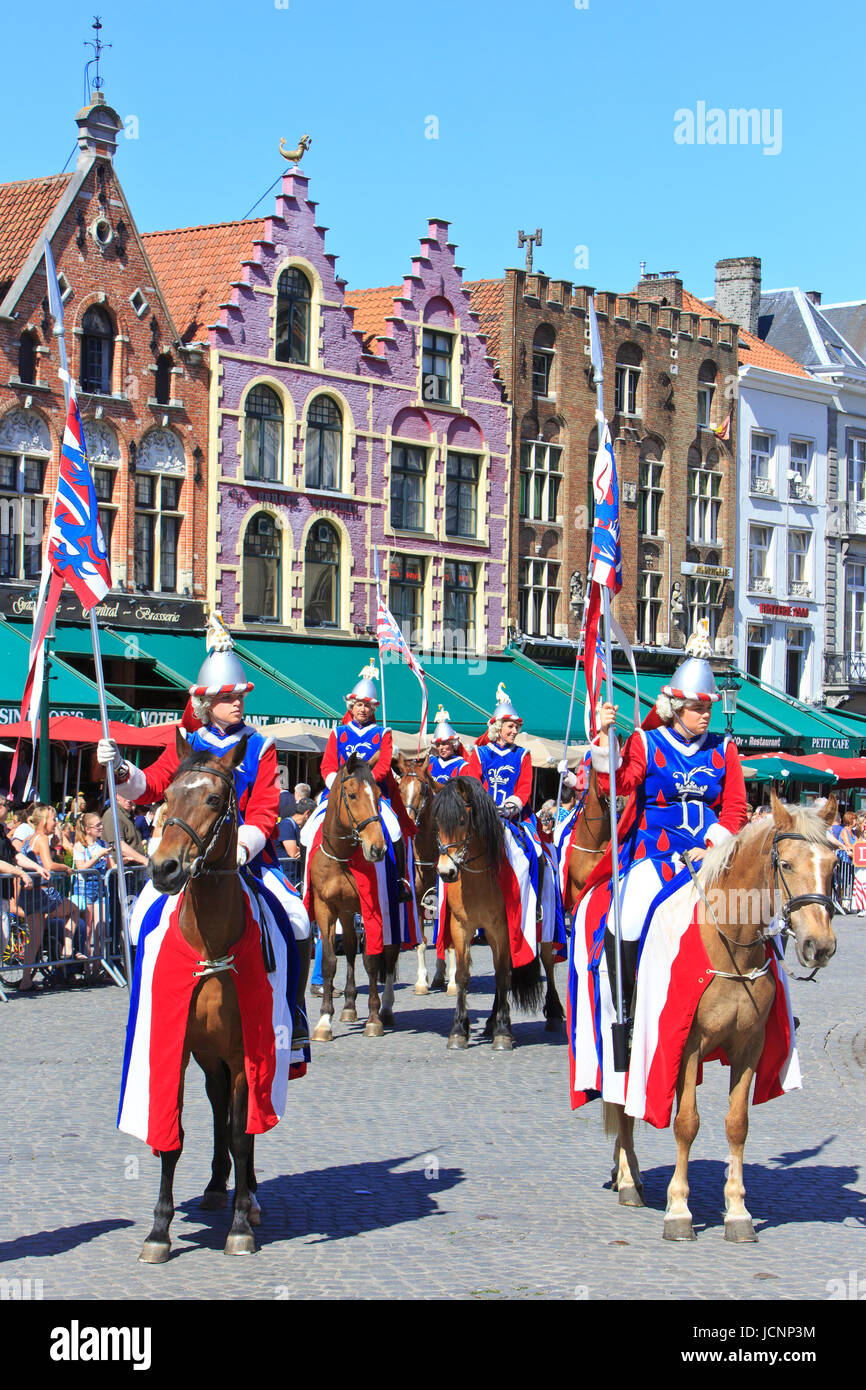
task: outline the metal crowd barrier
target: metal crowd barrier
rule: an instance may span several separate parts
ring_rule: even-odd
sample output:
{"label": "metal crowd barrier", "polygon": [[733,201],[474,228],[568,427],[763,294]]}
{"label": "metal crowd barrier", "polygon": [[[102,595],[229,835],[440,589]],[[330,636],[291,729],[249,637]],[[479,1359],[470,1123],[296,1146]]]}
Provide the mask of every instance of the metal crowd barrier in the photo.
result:
{"label": "metal crowd barrier", "polygon": [[843,851],[838,851],[836,858],[836,868],[834,872],[834,880],[833,891],[836,901],[849,913],[854,911],[853,897],[854,891],[854,867],[852,859]]}
{"label": "metal crowd barrier", "polygon": [[[120,875],[115,867],[103,873],[96,868],[54,874],[48,882],[30,870],[33,887],[28,889],[18,878],[0,874],[0,1001],[8,1001],[8,988],[20,982],[26,968],[33,966],[48,983],[61,986],[74,975],[102,971],[117,986],[126,985],[121,917],[117,894]],[[129,908],[147,879],[145,866],[128,866],[123,870],[124,890]],[[55,888],[57,897],[47,891]]]}

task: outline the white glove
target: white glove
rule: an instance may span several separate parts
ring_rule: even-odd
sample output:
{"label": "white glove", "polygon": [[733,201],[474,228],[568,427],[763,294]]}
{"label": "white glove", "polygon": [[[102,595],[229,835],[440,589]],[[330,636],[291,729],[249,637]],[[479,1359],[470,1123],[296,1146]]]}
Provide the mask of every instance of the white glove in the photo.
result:
{"label": "white glove", "polygon": [[563,778],[568,772],[568,765],[566,759],[562,759],[557,766],[557,771]]}
{"label": "white glove", "polygon": [[239,867],[243,866],[248,862],[249,854],[245,845],[239,840],[237,844],[237,863]]}
{"label": "white glove", "polygon": [[116,743],[113,739],[100,738],[97,745],[97,760],[101,766],[113,766],[116,773],[124,766],[124,759],[120,752]]}
{"label": "white glove", "polygon": [[503,807],[503,813],[510,819],[517,819],[522,811],[522,804],[517,797],[513,796],[506,798]]}

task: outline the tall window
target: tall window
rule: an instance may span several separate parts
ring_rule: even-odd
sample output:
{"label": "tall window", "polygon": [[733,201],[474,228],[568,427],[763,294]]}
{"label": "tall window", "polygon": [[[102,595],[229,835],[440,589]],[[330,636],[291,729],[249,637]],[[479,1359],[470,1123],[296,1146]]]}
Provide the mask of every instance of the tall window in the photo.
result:
{"label": "tall window", "polygon": [[111,393],[112,363],[113,359],[113,328],[108,314],[100,307],[92,306],[85,312],[82,324],[81,355],[81,388],[84,393],[107,395]]}
{"label": "tall window", "polygon": [[343,440],[342,423],[342,413],[334,400],[326,396],[319,396],[312,403],[308,411],[307,424],[305,472],[306,487],[328,490],[339,490],[341,483],[341,465]]}
{"label": "tall window", "polygon": [[772,593],[771,549],[772,543],[772,527],[751,525],[749,529],[749,589],[754,592],[765,593]]}
{"label": "tall window", "polygon": [[633,344],[624,344],[618,349],[615,370],[615,414],[633,416],[639,414],[640,397],[639,392],[642,355],[639,348]]}
{"label": "tall window", "polygon": [[722,607],[722,581],[708,578],[688,578],[687,583],[687,601],[690,623],[689,631],[696,631],[698,622],[707,619],[710,642],[714,642]]}
{"label": "tall window", "polygon": [[717,371],[714,364],[706,361],[699,370],[698,379],[697,401],[698,405],[698,428],[706,430],[711,429],[711,419],[714,393],[716,388]]}
{"label": "tall window", "polygon": [[163,405],[169,404],[171,393],[171,375],[173,360],[170,354],[164,353],[157,358],[155,378],[155,397],[158,404]]}
{"label": "tall window", "polygon": [[475,635],[476,575],[478,570],[475,564],[458,561],[445,561],[444,594],[445,601],[443,625],[446,633],[446,640],[467,647],[474,645]]}
{"label": "tall window", "polygon": [[697,459],[688,465],[688,510],[687,527],[688,539],[698,545],[719,545],[718,529],[721,510],[721,477],[718,470]]}
{"label": "tall window", "polygon": [[661,588],[662,574],[655,571],[642,571],[638,577],[637,623],[636,637],[638,642],[647,645],[656,645],[658,626],[662,603]]}
{"label": "tall window", "polygon": [[304,622],[307,627],[339,627],[339,580],[340,548],[339,537],[334,527],[327,521],[314,522],[308,534],[305,552],[305,575]]}
{"label": "tall window", "polygon": [[811,535],[810,531],[788,530],[788,595],[794,597],[810,597],[812,593],[810,554],[810,545]]}
{"label": "tall window", "polygon": [[244,474],[247,479],[255,481],[281,481],[283,444],[283,409],[278,396],[271,388],[261,385],[253,388],[245,400]]}
{"label": "tall window", "polygon": [[477,496],[479,463],[478,456],[449,452],[447,461],[446,502],[446,535],[475,539],[477,535]]}
{"label": "tall window", "polygon": [[0,579],[34,579],[41,573],[41,550],[45,519],[46,502],[42,495],[45,464],[42,460],[0,455]]}
{"label": "tall window", "polygon": [[391,494],[391,528],[403,530],[423,531],[425,527],[425,511],[424,498],[427,456],[426,450],[416,446],[394,445],[392,451]]}
{"label": "tall window", "polygon": [[848,483],[848,501],[861,506],[866,501],[866,439],[858,438],[849,438]]}
{"label": "tall window", "polygon": [[786,693],[795,698],[800,698],[805,666],[807,643],[807,629],[797,627],[788,627],[787,632],[786,661]]}
{"label": "tall window", "polygon": [[243,558],[243,618],[245,623],[258,621],[279,622],[281,598],[281,538],[276,518],[262,511],[252,518],[245,532]]}
{"label": "tall window", "polygon": [[753,431],[751,435],[750,460],[750,489],[754,494],[776,496],[776,488],[774,458],[775,442],[774,436],[768,433]]}
{"label": "tall window", "polygon": [[765,624],[749,623],[747,630],[747,637],[746,660],[747,674],[754,679],[760,680],[764,679],[766,659],[769,645],[768,628]]}
{"label": "tall window", "polygon": [[555,351],[555,332],[549,325],[544,324],[539,326],[534,335],[532,361],[532,393],[534,397],[549,398],[553,390],[553,370]]}
{"label": "tall window", "polygon": [[858,655],[866,654],[866,564],[847,564],[846,569],[846,644],[848,652]]}
{"label": "tall window", "polygon": [[520,499],[520,516],[527,519],[553,522],[557,520],[559,491],[562,479],[561,467],[562,449],[560,445],[538,441],[523,441],[521,447]]}
{"label": "tall window", "polygon": [[638,535],[659,535],[661,531],[661,518],[663,491],[663,464],[658,457],[658,446],[650,440],[642,447],[639,465],[638,520]]}
{"label": "tall window", "polygon": [[444,403],[450,403],[452,395],[451,377],[452,371],[453,335],[436,330],[424,329],[423,334],[422,367],[422,396],[425,401]]}
{"label": "tall window", "polygon": [[136,588],[148,591],[177,592],[178,546],[182,518],[181,509],[182,479],[138,472],[135,479],[135,558],[134,571]]}
{"label": "tall window", "polygon": [[31,333],[25,332],[20,338],[18,357],[18,379],[23,384],[36,384],[37,357],[35,340]]}
{"label": "tall window", "polygon": [[792,438],[789,443],[789,480],[788,494],[790,500],[801,501],[813,501],[812,467],[813,444],[809,440]]}
{"label": "tall window", "polygon": [[560,596],[560,564],[554,561],[526,558],[519,561],[518,584],[518,624],[522,632],[528,635],[541,636],[556,635],[556,614]]}
{"label": "tall window", "polygon": [[392,555],[389,566],[389,607],[407,642],[418,645],[423,641],[423,591],[425,575],[425,563],[422,557],[398,554]]}
{"label": "tall window", "polygon": [[292,267],[281,274],[278,281],[275,355],[277,360],[305,364],[309,363],[310,351],[311,285],[302,271]]}

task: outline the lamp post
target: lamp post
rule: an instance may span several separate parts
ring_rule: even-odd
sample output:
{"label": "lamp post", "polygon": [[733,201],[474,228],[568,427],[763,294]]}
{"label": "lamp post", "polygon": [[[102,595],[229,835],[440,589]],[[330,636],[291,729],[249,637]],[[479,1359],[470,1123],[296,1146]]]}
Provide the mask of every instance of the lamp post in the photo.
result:
{"label": "lamp post", "polygon": [[740,687],[734,678],[732,668],[729,667],[719,685],[722,697],[723,712],[726,720],[726,732],[731,738],[733,735],[733,721],[737,706],[738,692]]}

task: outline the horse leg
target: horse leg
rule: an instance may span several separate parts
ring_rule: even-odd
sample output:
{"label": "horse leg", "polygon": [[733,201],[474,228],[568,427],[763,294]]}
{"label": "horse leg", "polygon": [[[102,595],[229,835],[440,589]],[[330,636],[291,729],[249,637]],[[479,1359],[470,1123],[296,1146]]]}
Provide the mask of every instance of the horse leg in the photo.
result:
{"label": "horse leg", "polygon": [[357,986],[355,974],[355,965],[357,950],[357,940],[354,922],[354,912],[348,911],[341,915],[341,921],[346,967],[346,981],[344,993],[344,1005],[340,1018],[340,1022],[357,1022]]}
{"label": "horse leg", "polygon": [[250,1145],[247,1178],[251,1196],[251,1203],[249,1215],[250,1226],[257,1227],[261,1224],[262,1210],[256,1196],[258,1185],[254,1165],[254,1136],[250,1136]]}
{"label": "horse leg", "polygon": [[173,1190],[174,1173],[183,1148],[183,1133],[181,1129],[181,1144],[177,1150],[160,1152],[161,1180],[157,1203],[154,1212],[154,1224],[143,1245],[139,1258],[140,1262],[155,1264],[164,1263],[169,1259],[170,1249],[169,1227],[174,1215]]}
{"label": "horse leg", "polygon": [[759,1046],[755,1056],[731,1062],[729,1109],[726,1118],[726,1134],[729,1145],[728,1175],[724,1190],[726,1211],[724,1221],[725,1239],[737,1243],[757,1241],[751,1217],[744,1203],[745,1190],[743,1182],[743,1153],[748,1130],[748,1102],[755,1066],[759,1060],[761,1048]]}
{"label": "horse leg", "polygon": [[447,949],[448,976],[446,992],[446,996],[453,996],[458,993],[457,972],[457,957],[454,947]]}
{"label": "horse leg", "polygon": [[422,942],[416,949],[417,967],[417,972],[414,990],[414,995],[427,995],[429,987],[429,981],[426,968],[426,944]]}
{"label": "horse leg", "polygon": [[401,948],[395,945],[385,947],[384,953],[385,975],[385,982],[382,998],[381,1019],[384,1026],[389,1027],[394,1027],[394,995]]}
{"label": "horse leg", "polygon": [[513,1046],[510,1012],[508,998],[511,969],[510,947],[507,937],[507,930],[501,932],[494,930],[492,924],[486,924],[485,932],[488,943],[491,947],[494,967],[495,989],[493,1008],[485,1026],[483,1036],[487,1038],[492,1038],[494,1051],[512,1050]]}
{"label": "horse leg", "polygon": [[540,954],[547,980],[547,988],[544,1006],[544,1015],[546,1019],[545,1031],[554,1032],[560,1032],[564,1022],[565,1015],[555,985],[555,947],[553,942],[542,942],[540,948]]}
{"label": "horse leg", "polygon": [[[466,1001],[470,978],[471,955],[468,946],[469,930],[455,921],[452,913],[452,939],[455,943],[454,952],[456,963],[456,984],[457,1004],[447,1044],[448,1048],[465,1049],[468,1045],[470,1024]],[[449,985],[448,993],[452,992]]]}
{"label": "horse leg", "polygon": [[677,1163],[668,1191],[663,1233],[665,1240],[691,1240],[695,1238],[688,1202],[689,1191],[687,1174],[690,1149],[698,1132],[700,1123],[696,1102],[697,1080],[699,1061],[699,1037],[694,1024],[686,1043],[677,1083],[677,1113],[673,1128],[677,1144]]}
{"label": "horse leg", "polygon": [[212,1164],[212,1175],[202,1197],[201,1206],[203,1210],[216,1210],[225,1208],[227,1204],[227,1184],[231,1169],[229,1138],[230,1110],[229,1087],[229,1072],[225,1063],[217,1058],[216,1064],[209,1070],[205,1070],[205,1089],[212,1108],[214,1129],[214,1152]]}
{"label": "horse leg", "polygon": [[324,927],[320,927],[323,945],[322,966],[323,992],[319,1022],[312,1034],[312,1041],[324,1042],[333,1040],[332,1017],[334,1012],[333,995],[333,987],[336,970],[335,931],[335,917],[331,915],[329,910],[329,919]]}
{"label": "horse leg", "polygon": [[232,1078],[230,1145],[234,1167],[235,1191],[232,1223],[224,1250],[226,1255],[247,1255],[256,1253],[255,1241],[250,1222],[252,1199],[249,1178],[252,1161],[252,1136],[246,1132],[248,1104],[248,1085],[242,1063]]}
{"label": "horse leg", "polygon": [[384,954],[370,955],[365,953],[364,960],[369,980],[369,1011],[364,1030],[364,1037],[379,1037],[384,1035],[384,1027],[380,1014],[381,1002],[378,990],[378,978],[380,966],[384,977],[385,971],[385,961]]}
{"label": "horse leg", "polygon": [[613,1190],[618,1192],[619,1204],[632,1207],[644,1207],[643,1194],[643,1183],[634,1146],[634,1118],[627,1115],[623,1105],[615,1105],[611,1107],[617,1112],[617,1139],[614,1152]]}

